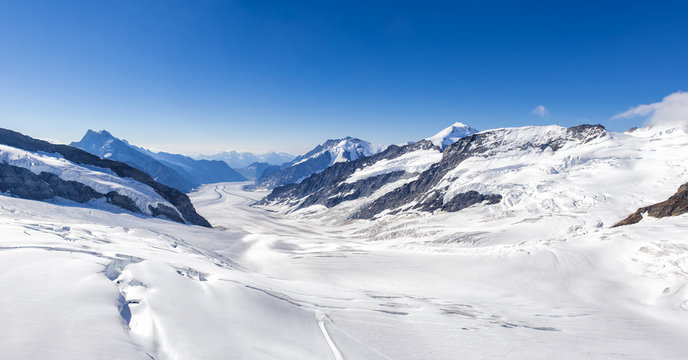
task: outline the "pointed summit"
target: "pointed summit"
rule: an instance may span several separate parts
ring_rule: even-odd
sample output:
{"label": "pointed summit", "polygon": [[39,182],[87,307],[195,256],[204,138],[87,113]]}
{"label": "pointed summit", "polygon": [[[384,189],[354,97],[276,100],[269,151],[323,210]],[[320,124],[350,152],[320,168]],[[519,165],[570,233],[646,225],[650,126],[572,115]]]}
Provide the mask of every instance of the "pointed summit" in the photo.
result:
{"label": "pointed summit", "polygon": [[473,134],[478,132],[477,130],[467,125],[460,122],[456,122],[448,127],[442,130],[435,135],[425,139],[431,141],[434,145],[443,149],[462,138]]}

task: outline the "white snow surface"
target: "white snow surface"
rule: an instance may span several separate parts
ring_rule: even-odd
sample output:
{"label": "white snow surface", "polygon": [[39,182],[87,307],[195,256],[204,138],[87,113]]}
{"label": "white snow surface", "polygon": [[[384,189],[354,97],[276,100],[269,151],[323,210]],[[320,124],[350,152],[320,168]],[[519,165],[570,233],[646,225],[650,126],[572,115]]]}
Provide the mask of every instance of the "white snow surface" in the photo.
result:
{"label": "white snow surface", "polygon": [[[267,192],[245,192],[242,183],[208,184],[189,195],[198,211],[216,227],[212,229],[108,212],[0,196],[0,358],[61,359],[547,359],[684,359],[688,349],[688,215],[661,219],[647,218],[637,224],[616,228],[608,227],[640,206],[663,201],[688,179],[687,135],[673,130],[669,135],[612,134],[577,148],[567,146],[554,153],[544,150],[496,152],[492,157],[472,160],[472,167],[461,165],[444,180],[452,187],[464,186],[497,191],[505,197],[499,205],[477,205],[456,213],[427,213],[403,212],[373,221],[341,221],[339,208],[310,208],[288,214],[250,206]],[[512,131],[558,131],[554,128]]]}
{"label": "white snow surface", "polygon": [[115,191],[132,199],[143,212],[150,215],[151,213],[148,205],[155,207],[159,204],[163,204],[177,211],[175,207],[163,198],[151,187],[133,179],[120,177],[114,174],[111,170],[97,167],[80,165],[64,159],[61,155],[52,153],[36,153],[0,144],[0,162],[5,162],[10,165],[25,168],[36,174],[47,172],[57,175],[64,180],[76,181],[88,186],[101,193],[105,194],[111,191]]}
{"label": "white snow surface", "polygon": [[442,157],[442,153],[435,149],[422,149],[404,154],[396,158],[380,160],[369,166],[359,169],[344,181],[347,183],[353,183],[371,177],[385,174],[397,171],[404,171],[410,174],[423,172],[428,169],[431,165],[440,161]]}
{"label": "white snow surface", "polygon": [[464,161],[446,175],[434,189],[443,189],[445,203],[457,195],[472,190],[489,194],[500,194],[504,197],[500,203],[491,207],[495,213],[508,214],[515,213],[536,216],[573,216],[580,222],[610,226],[619,220],[619,214],[630,214],[640,207],[664,200],[673,194],[681,184],[688,182],[688,135],[680,129],[653,131],[643,129],[629,133],[609,133],[605,136],[583,144],[573,141],[566,144],[558,151],[530,147],[525,150],[525,143],[534,139],[542,141],[562,135],[566,128],[552,126],[506,129],[495,141],[500,144],[486,157],[473,157]]}
{"label": "white snow surface", "polygon": [[463,123],[459,122],[455,122],[455,123],[448,127],[442,130],[435,135],[425,139],[431,141],[434,145],[443,149],[457,141],[462,138],[473,134],[478,132],[477,130]]}

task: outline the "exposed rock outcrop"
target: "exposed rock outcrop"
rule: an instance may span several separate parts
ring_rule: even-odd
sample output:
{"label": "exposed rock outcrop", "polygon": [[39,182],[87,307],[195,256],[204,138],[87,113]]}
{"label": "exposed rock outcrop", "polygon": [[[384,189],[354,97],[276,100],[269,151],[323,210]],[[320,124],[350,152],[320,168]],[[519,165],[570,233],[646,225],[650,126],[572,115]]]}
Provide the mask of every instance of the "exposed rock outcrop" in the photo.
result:
{"label": "exposed rock outcrop", "polygon": [[22,198],[34,200],[45,200],[55,197],[55,192],[37,175],[26,169],[6,164],[0,164],[0,191],[6,193]]}
{"label": "exposed rock outcrop", "polygon": [[637,223],[643,219],[643,215],[646,214],[651,217],[660,218],[671,216],[675,216],[688,213],[688,183],[681,185],[676,193],[666,200],[656,204],[640,208],[635,212],[611,227],[615,227]]}
{"label": "exposed rock outcrop", "polygon": [[[0,191],[22,198],[34,200],[46,200],[59,197],[81,203],[85,203],[91,200],[96,199],[105,198],[108,203],[134,213],[142,213],[133,200],[130,198],[113,191],[103,194],[98,192],[92,188],[76,181],[63,180],[58,176],[52,173],[42,172],[38,175],[24,168],[6,164],[0,164]],[[176,221],[183,222],[183,220],[176,214]],[[170,215],[169,217],[174,220]]]}

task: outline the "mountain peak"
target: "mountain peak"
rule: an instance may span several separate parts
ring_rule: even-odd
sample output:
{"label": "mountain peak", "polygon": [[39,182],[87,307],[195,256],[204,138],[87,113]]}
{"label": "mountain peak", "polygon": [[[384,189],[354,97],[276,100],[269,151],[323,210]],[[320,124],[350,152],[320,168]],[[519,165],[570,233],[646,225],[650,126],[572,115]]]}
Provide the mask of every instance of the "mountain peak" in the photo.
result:
{"label": "mountain peak", "polygon": [[443,149],[462,138],[473,134],[478,132],[477,130],[463,123],[459,122],[455,122],[455,123],[448,127],[442,130],[433,136],[425,139],[431,141],[434,145]]}
{"label": "mountain peak", "polygon": [[88,129],[84,137],[91,136],[101,136],[110,138],[114,138],[114,136],[112,134],[105,130],[96,131],[92,129]]}

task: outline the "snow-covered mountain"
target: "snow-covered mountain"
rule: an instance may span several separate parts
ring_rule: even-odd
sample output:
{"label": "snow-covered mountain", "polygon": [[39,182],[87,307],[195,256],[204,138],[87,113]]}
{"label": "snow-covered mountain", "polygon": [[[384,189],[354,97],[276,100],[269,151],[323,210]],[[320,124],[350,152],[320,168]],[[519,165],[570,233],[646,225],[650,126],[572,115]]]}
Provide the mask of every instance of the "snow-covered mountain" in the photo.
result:
{"label": "snow-covered mountain", "polygon": [[369,197],[374,193],[378,195],[395,187],[411,181],[434,164],[440,161],[442,157],[442,150],[447,146],[478,131],[468,126],[457,122],[433,136],[417,142],[401,146],[393,145],[383,151],[365,158],[357,159],[353,161],[337,163],[318,174],[305,179],[300,183],[277,188],[261,202],[264,204],[277,203],[301,208],[316,204],[321,204],[330,207],[346,201]]}
{"label": "snow-covered mountain", "polygon": [[115,137],[105,130],[97,132],[89,129],[79,142],[73,142],[69,145],[76,147],[103,158],[121,161],[147,173],[155,180],[168,186],[187,192],[201,184],[231,181],[242,181],[246,179],[222,161],[202,160],[197,160],[181,155],[162,152],[157,153],[130,144],[125,140]]}
{"label": "snow-covered mountain", "polygon": [[282,152],[276,152],[258,153],[230,151],[226,152],[222,152],[211,155],[201,155],[195,158],[200,159],[217,160],[226,162],[232,168],[236,169],[249,167],[252,163],[266,163],[272,165],[281,165],[293,160],[296,156]]}
{"label": "snow-covered mountain", "polygon": [[[537,126],[486,130],[460,139],[441,152],[428,141],[402,147],[391,147],[380,154],[344,165],[336,165],[295,185],[279,186],[263,200],[262,204],[287,211],[311,209],[321,216],[323,211],[345,218],[378,219],[397,214],[415,214],[459,211],[475,205],[497,216],[514,216],[509,214],[547,214],[585,212],[589,217],[584,220],[588,226],[611,226],[639,208],[661,201],[673,194],[679,186],[685,183],[688,171],[681,161],[688,161],[688,153],[682,150],[688,146],[688,136],[680,129],[642,129],[625,133],[608,132],[600,125],[582,125],[569,128],[557,126]],[[669,179],[663,174],[678,174]],[[580,215],[575,221],[583,221]]]}
{"label": "snow-covered mountain", "polygon": [[478,132],[477,130],[467,125],[460,122],[456,122],[448,127],[442,130],[435,135],[426,139],[434,144],[434,145],[443,149],[457,141],[461,138],[471,135]]}
{"label": "snow-covered mountain", "polygon": [[298,183],[309,176],[320,172],[334,164],[344,162],[353,161],[359,158],[373,155],[378,153],[383,150],[382,146],[373,144],[356,138],[348,137],[340,139],[331,139],[317,146],[313,149],[305,154],[297,157],[293,160],[282,165],[280,171],[274,173],[256,182],[257,186],[263,188],[272,188],[287,184]]}
{"label": "snow-covered mountain", "polygon": [[[483,203],[487,205],[500,203],[503,198],[512,195],[510,183],[504,183],[505,174],[499,173],[506,170],[499,167],[496,173],[492,167],[490,160],[502,158],[508,158],[511,164],[507,166],[506,174],[529,166],[522,162],[522,158],[545,156],[569,149],[575,149],[606,136],[608,132],[600,125],[582,125],[568,128],[555,126],[497,129],[476,134],[460,139],[445,149],[441,160],[419,175],[417,179],[387,193],[357,211],[354,218],[374,218],[384,212],[393,211],[415,210],[432,212],[436,210],[451,211],[458,211],[473,205]],[[480,172],[484,175],[477,181],[466,174],[473,172]],[[468,167],[463,163],[471,163]]]}
{"label": "snow-covered mountain", "polygon": [[32,138],[10,130],[0,129],[0,191],[19,197],[34,200],[55,200],[64,199],[78,203],[100,208],[125,210],[130,212],[154,216],[162,216],[178,222],[185,222],[205,226],[210,226],[204,218],[197,214],[187,196],[175,189],[154,181],[149,175],[124,163],[100,158],[75,147],[54,144]]}

